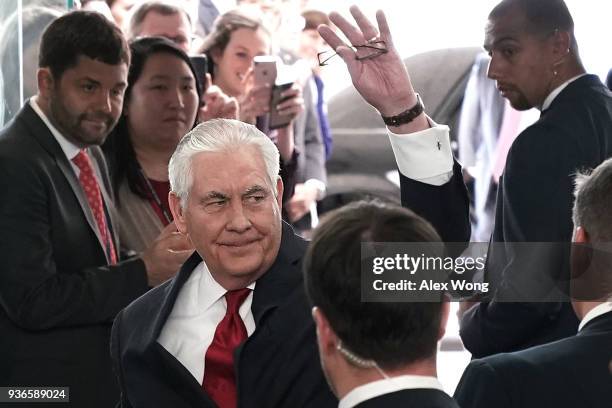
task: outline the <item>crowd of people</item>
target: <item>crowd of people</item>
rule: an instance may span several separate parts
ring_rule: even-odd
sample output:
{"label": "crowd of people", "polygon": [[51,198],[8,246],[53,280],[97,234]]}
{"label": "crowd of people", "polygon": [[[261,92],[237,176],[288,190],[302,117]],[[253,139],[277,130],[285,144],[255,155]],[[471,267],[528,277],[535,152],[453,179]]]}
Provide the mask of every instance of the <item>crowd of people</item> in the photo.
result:
{"label": "crowd of people", "polygon": [[[461,163],[453,157],[448,126],[432,121],[394,44],[384,11],[377,12],[375,24],[353,5],[350,10],[354,23],[337,13],[303,10],[300,51],[281,49],[277,37],[283,18],[265,2],[240,2],[240,7],[221,13],[211,2],[201,1],[198,20],[172,2],[148,0],[131,7],[129,1],[83,2],[83,10],[43,15],[31,10],[34,32],[23,45],[41,44],[27,56],[38,60],[36,72],[23,70],[36,85],[23,103],[14,95],[2,113],[13,117],[0,133],[0,303],[0,388],[68,387],[70,405],[76,407],[529,407],[612,407],[612,92],[582,65],[572,17],[563,0],[502,0],[487,16],[484,44],[488,57],[479,56],[473,73],[495,81],[487,96],[504,98],[515,111],[540,110],[540,119],[514,136],[495,184],[496,198],[490,202],[491,234],[482,278],[495,289],[463,298],[459,310],[461,340],[473,357],[452,397],[437,379],[438,343],[443,337],[449,316],[449,294],[439,287],[428,302],[364,302],[362,269],[379,243],[459,243],[463,249],[471,239],[470,200]],[[316,203],[325,195],[325,162],[334,146],[326,114],[317,53],[325,43],[343,59],[356,90],[384,120],[400,174],[402,206],[376,201],[358,201],[331,212],[317,225]],[[302,67],[272,105],[273,84],[256,82],[255,58],[272,55]],[[290,119],[279,127],[269,125],[271,110]],[[301,236],[314,227],[310,243]],[[208,71],[199,69],[205,54]]]}

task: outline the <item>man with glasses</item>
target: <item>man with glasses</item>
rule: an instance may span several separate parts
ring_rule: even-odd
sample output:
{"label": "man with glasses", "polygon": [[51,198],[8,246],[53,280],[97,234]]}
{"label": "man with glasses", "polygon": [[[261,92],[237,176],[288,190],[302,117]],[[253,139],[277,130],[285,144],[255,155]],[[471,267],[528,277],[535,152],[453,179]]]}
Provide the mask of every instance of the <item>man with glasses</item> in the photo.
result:
{"label": "man with glasses", "polygon": [[[523,110],[536,107],[543,111],[540,120],[520,134],[510,150],[497,198],[495,226],[488,255],[486,277],[505,290],[505,299],[525,301],[499,302],[501,290],[485,302],[473,304],[462,317],[460,334],[465,345],[476,357],[520,349],[576,334],[578,322],[568,301],[541,302],[554,288],[534,287],[540,281],[564,282],[569,274],[569,248],[539,260],[546,263],[546,268],[528,271],[538,254],[535,245],[520,253],[508,251],[514,242],[569,242],[572,234],[571,214],[574,173],[581,168],[593,168],[612,155],[612,97],[597,77],[586,74],[579,56],[570,13],[562,0],[504,0],[491,11],[486,31],[485,47],[492,57],[488,76],[496,81],[499,90],[515,109]],[[351,8],[358,29],[335,12],[330,15],[331,21],[341,29],[354,47],[382,40],[389,51],[367,59],[362,58],[365,50],[348,48],[329,27],[320,27],[320,33],[345,61],[355,86],[365,100],[378,109],[387,125],[401,175],[403,203],[433,223],[445,241],[467,240],[469,236],[467,197],[458,166],[453,160],[449,142],[448,127],[435,125],[426,116],[420,99],[412,87],[408,73],[395,49],[384,14],[377,13],[378,29],[356,8]],[[520,278],[527,278],[527,284],[515,285]]]}

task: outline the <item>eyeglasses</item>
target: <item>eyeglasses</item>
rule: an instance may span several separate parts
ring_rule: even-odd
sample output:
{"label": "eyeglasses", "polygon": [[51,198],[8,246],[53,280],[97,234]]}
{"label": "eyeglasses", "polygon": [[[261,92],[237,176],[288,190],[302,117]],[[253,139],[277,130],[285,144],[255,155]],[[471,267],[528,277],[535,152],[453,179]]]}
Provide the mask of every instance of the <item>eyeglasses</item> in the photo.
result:
{"label": "eyeglasses", "polygon": [[[377,57],[388,52],[385,41],[379,40],[375,41],[371,41],[364,45],[350,46],[356,53],[356,60],[363,60],[372,59]],[[317,54],[319,66],[324,66],[329,65],[329,61],[334,57],[338,55],[335,51],[330,50],[328,51],[324,51]]]}

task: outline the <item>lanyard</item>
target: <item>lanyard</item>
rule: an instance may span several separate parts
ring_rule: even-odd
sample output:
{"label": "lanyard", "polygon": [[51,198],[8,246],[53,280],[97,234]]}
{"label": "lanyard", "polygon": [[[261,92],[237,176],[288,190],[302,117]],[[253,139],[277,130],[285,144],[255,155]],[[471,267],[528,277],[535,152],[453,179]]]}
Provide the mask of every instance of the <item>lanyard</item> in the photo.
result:
{"label": "lanyard", "polygon": [[172,218],[171,216],[164,207],[158,195],[148,179],[141,168],[139,166],[139,171],[142,178],[149,191],[149,192],[153,199],[155,203],[161,211],[168,224],[172,223]]}

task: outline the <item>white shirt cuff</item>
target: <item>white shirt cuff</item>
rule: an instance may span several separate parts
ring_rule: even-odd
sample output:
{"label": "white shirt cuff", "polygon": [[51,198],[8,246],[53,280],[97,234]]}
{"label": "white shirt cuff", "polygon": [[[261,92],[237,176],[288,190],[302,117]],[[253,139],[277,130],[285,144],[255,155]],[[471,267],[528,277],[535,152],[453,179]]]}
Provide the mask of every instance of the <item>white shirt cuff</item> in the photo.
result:
{"label": "white shirt cuff", "polygon": [[399,170],[405,177],[428,184],[439,186],[445,184],[453,177],[453,157],[450,142],[449,127],[445,125],[438,125],[428,117],[431,128],[421,131],[403,135],[394,134],[387,127],[387,131]]}

